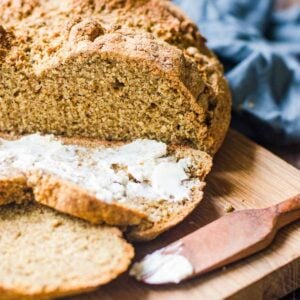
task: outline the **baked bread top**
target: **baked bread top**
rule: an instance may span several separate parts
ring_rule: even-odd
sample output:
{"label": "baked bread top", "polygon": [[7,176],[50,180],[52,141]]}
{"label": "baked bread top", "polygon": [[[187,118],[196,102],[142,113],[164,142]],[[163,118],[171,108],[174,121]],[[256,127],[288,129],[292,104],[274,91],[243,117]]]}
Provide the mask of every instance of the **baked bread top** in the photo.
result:
{"label": "baked bread top", "polygon": [[5,0],[0,2],[0,62],[1,66],[0,89],[0,130],[7,132],[25,133],[38,131],[73,136],[83,136],[114,140],[131,140],[141,137],[155,139],[178,144],[188,144],[213,154],[221,144],[229,124],[230,114],[230,96],[221,65],[213,54],[205,47],[205,41],[193,23],[168,1],[150,0],[146,1],[121,0],[117,1],[99,0],[53,0],[49,1],[35,0]]}

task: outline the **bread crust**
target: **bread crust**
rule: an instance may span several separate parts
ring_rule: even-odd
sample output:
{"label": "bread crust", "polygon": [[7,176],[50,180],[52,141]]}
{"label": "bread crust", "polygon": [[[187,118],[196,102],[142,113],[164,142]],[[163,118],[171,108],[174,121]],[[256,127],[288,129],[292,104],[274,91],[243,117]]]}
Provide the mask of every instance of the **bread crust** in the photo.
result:
{"label": "bread crust", "polygon": [[[97,198],[89,192],[70,182],[61,179],[51,174],[40,171],[30,172],[25,174],[15,170],[9,174],[0,176],[0,205],[12,203],[22,203],[34,200],[40,203],[53,208],[57,210],[83,219],[95,224],[105,223],[111,225],[125,226],[136,225],[146,218],[146,214],[137,210],[129,208],[124,205],[116,203],[108,203]],[[60,138],[64,143],[69,144],[78,145],[89,148],[98,147],[111,147],[120,145],[123,143],[118,143],[102,141],[96,139],[80,138]],[[17,135],[7,134],[0,134],[0,137],[9,140],[14,140],[21,137]]]}
{"label": "bread crust", "polygon": [[13,174],[7,174],[7,178],[3,173],[0,177],[0,205],[2,205],[12,203],[20,203],[24,202],[31,201],[32,197],[32,193],[27,184],[27,179],[25,175],[20,173],[15,173]]}
{"label": "bread crust", "polygon": [[108,203],[97,198],[83,189],[76,185],[58,178],[50,174],[38,171],[28,174],[27,185],[32,188],[35,201],[60,211],[83,219],[95,224],[105,223],[109,225],[127,226],[136,225],[146,218],[146,214],[117,203]]}
{"label": "bread crust", "polygon": [[[1,1],[0,6],[0,23],[5,24],[5,32],[3,41],[2,53],[4,58],[2,66],[3,70],[23,69],[33,86],[37,82],[43,83],[47,78],[47,73],[57,73],[59,81],[59,69],[69,64],[88,63],[93,56],[116,59],[122,61],[136,62],[147,67],[149,71],[171,81],[190,103],[192,109],[198,117],[202,127],[197,134],[198,144],[193,145],[214,155],[223,140],[229,125],[231,100],[230,94],[226,80],[224,79],[222,66],[214,55],[206,47],[205,40],[200,34],[197,28],[181,11],[168,1],[149,0],[145,1],[71,0],[60,4],[36,0],[26,0],[24,1],[14,1],[13,5],[9,5],[9,1]],[[21,133],[32,131],[31,127],[18,127],[12,124],[9,129],[6,125],[4,130],[15,131]],[[68,134],[68,128],[51,128],[52,132]],[[37,83],[37,91],[41,88]]]}
{"label": "bread crust", "polygon": [[[156,222],[150,221],[147,213],[128,204],[108,203],[97,198],[87,191],[72,183],[58,178],[51,174],[40,171],[31,172],[27,174],[11,177],[9,176],[0,180],[0,195],[10,187],[14,186],[12,183],[15,178],[19,180],[20,176],[25,188],[31,187],[31,197],[21,197],[23,193],[15,194],[20,196],[0,199],[0,204],[10,203],[9,198],[22,202],[34,199],[41,204],[51,207],[59,211],[75,216],[93,223],[103,223],[120,226],[126,226],[129,239],[137,241],[153,239],[160,234],[183,220],[197,205],[202,199],[203,194],[202,191],[205,185],[203,181],[210,170],[212,165],[212,161],[210,156],[204,152],[184,146],[172,145],[168,145],[168,153],[176,156],[178,159],[188,157],[192,159],[194,167],[193,176],[200,179],[202,183],[199,188],[193,191],[191,199],[186,201],[183,206],[176,209],[176,203],[165,201],[166,210],[172,211],[174,206],[174,212],[168,212],[166,217]],[[67,138],[61,137],[62,143],[67,144],[78,145],[90,148],[101,147],[115,147],[124,144],[120,142],[117,143],[85,138]],[[15,139],[20,136],[6,135],[1,134],[0,137],[7,139]],[[147,203],[147,199],[140,199],[140,201]],[[16,191],[12,190],[11,195]]]}
{"label": "bread crust", "polygon": [[185,203],[184,209],[175,211],[168,216],[168,218],[163,218],[160,222],[154,223],[148,223],[147,221],[143,221],[142,223],[137,226],[133,226],[128,228],[126,235],[129,240],[136,242],[150,241],[171,228],[178,224],[186,218],[197,206],[201,202],[203,198],[203,193],[202,189],[205,185],[203,182],[203,186],[200,189],[194,190],[191,199]]}

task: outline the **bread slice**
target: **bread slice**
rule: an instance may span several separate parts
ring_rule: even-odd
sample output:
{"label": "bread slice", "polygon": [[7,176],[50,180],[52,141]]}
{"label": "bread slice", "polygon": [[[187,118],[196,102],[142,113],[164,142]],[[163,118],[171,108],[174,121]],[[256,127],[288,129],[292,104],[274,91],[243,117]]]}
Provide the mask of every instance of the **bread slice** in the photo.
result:
{"label": "bread slice", "polygon": [[159,200],[151,202],[146,199],[138,199],[131,204],[131,206],[141,208],[141,210],[147,214],[147,219],[143,219],[139,225],[130,227],[127,231],[128,238],[134,241],[142,241],[154,239],[159,235],[177,224],[187,217],[201,201],[203,197],[203,190],[205,186],[204,180],[206,176],[210,171],[212,166],[212,160],[210,156],[204,152],[180,146],[169,146],[168,150],[170,154],[174,155],[177,160],[184,159],[190,159],[192,163],[189,168],[189,173],[190,178],[200,180],[197,186],[191,190],[191,194],[189,198],[183,198],[179,201],[171,201]]}
{"label": "bread slice", "polygon": [[16,299],[49,299],[89,291],[109,282],[127,269],[134,254],[133,247],[123,239],[120,231],[116,228],[100,225],[93,225],[78,219],[63,215],[49,208],[35,204],[25,204],[21,205],[11,204],[0,207],[0,296],[1,300]]}
{"label": "bread slice", "polygon": [[205,45],[205,40],[199,33],[197,27],[168,0],[148,0],[144,1],[128,0],[117,1],[107,0],[79,0],[57,1],[27,0],[17,1],[1,0],[0,8],[0,132],[14,132],[19,134],[41,132],[69,136],[96,137],[103,140],[130,141],[139,138],[154,139],[175,144],[187,144],[212,154],[219,148],[228,128],[230,117],[230,94],[221,65],[215,56]]}
{"label": "bread slice", "polygon": [[0,139],[0,204],[8,203],[14,201],[20,202],[27,201],[31,193],[36,201],[61,211],[84,219],[94,223],[105,223],[113,225],[128,226],[128,233],[131,238],[137,240],[151,239],[180,221],[192,211],[202,198],[203,181],[211,166],[211,157],[203,151],[177,146],[168,146],[164,143],[151,140],[137,140],[131,143],[109,143],[78,139],[58,139],[53,136],[42,136],[37,134],[22,137],[15,140]]}

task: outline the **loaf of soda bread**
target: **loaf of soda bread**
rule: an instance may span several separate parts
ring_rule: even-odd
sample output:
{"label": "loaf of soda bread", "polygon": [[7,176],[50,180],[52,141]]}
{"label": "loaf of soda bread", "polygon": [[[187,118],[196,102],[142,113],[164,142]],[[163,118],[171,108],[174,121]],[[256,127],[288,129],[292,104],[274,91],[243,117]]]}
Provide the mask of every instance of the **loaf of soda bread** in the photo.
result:
{"label": "loaf of soda bread", "polygon": [[124,141],[131,141],[137,138],[147,138],[175,144],[188,145],[213,154],[221,144],[229,124],[230,114],[230,95],[221,64],[210,50],[205,46],[205,41],[194,24],[170,2],[165,0],[21,0],[1,0],[0,5],[0,132],[29,133],[41,132],[58,134],[67,136],[96,137],[103,140]]}
{"label": "loaf of soda bread", "polygon": [[[88,291],[108,282],[127,269],[133,254],[133,248],[123,240],[118,229],[96,224],[120,225],[130,240],[150,240],[181,221],[193,210],[202,199],[205,177],[211,169],[212,157],[221,145],[229,125],[231,97],[221,64],[206,45],[196,26],[175,6],[166,0],[0,0],[0,248],[0,295],[6,299],[44,299]],[[73,216],[62,215],[45,206]]]}

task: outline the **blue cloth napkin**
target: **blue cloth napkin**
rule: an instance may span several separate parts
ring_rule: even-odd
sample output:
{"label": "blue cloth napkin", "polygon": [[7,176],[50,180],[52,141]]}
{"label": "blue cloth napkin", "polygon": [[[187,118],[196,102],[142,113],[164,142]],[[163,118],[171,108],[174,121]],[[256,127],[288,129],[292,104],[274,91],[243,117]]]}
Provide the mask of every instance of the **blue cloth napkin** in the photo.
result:
{"label": "blue cloth napkin", "polygon": [[208,39],[208,46],[214,51],[225,66],[226,77],[229,81],[233,96],[233,126],[251,137],[268,143],[281,144],[300,143],[300,5],[286,10],[274,11],[274,1],[270,0],[174,0],[198,25],[202,34]]}

